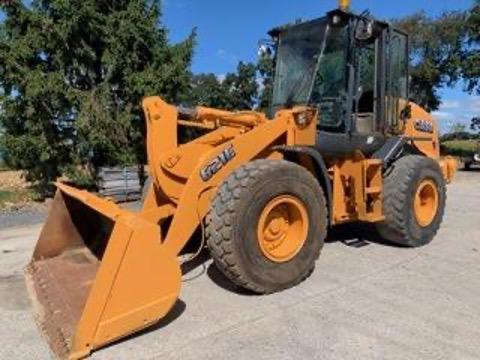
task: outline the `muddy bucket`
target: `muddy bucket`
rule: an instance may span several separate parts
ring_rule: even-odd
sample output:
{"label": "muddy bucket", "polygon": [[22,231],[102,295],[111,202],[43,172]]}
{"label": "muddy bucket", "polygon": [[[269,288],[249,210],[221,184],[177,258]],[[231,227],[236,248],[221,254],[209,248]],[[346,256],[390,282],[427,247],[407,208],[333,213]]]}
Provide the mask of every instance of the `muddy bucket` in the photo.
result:
{"label": "muddy bucket", "polygon": [[62,359],[77,359],[85,357],[93,350],[156,322],[167,314],[177,300],[181,282],[180,268],[176,256],[163,247],[160,226],[143,219],[134,213],[123,209],[113,203],[60,183],[47,219],[35,249],[32,260],[26,270],[27,285],[34,305],[36,320],[55,357]]}

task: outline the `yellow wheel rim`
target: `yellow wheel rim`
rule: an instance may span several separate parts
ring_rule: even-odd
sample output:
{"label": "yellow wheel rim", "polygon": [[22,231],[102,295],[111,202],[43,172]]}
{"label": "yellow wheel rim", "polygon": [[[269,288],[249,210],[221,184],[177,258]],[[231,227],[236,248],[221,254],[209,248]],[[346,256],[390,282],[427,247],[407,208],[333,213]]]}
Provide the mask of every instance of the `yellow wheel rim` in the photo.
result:
{"label": "yellow wheel rim", "polygon": [[439,198],[438,193],[437,187],[434,181],[430,180],[423,180],[420,184],[416,192],[414,199],[414,210],[415,216],[417,221],[420,226],[425,227],[429,226],[433,221],[437,213],[438,209]]}
{"label": "yellow wheel rim", "polygon": [[297,255],[302,248],[307,238],[308,234],[309,222],[306,208],[302,201],[293,196],[287,195],[283,195],[273,199],[266,205],[261,214],[258,222],[257,235],[260,248],[263,254],[269,259],[277,263],[287,262]]}

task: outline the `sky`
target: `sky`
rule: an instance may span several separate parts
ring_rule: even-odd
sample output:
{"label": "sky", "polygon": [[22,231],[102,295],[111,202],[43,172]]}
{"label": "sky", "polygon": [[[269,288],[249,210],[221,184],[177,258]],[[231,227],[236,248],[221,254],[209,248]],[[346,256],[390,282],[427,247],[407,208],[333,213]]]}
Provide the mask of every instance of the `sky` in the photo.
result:
{"label": "sky", "polygon": [[[188,36],[193,28],[197,27],[198,41],[193,66],[193,72],[212,72],[221,77],[227,72],[234,71],[239,61],[256,61],[259,40],[268,38],[267,33],[273,27],[299,19],[311,19],[323,16],[328,11],[337,7],[337,0],[246,0],[239,1],[217,0],[163,0],[163,22],[169,29],[171,42],[178,42]],[[367,9],[379,19],[388,19],[405,16],[421,10],[435,17],[446,10],[465,10],[473,5],[474,0],[404,0],[396,1],[374,0],[352,0],[352,9],[359,13]],[[456,121],[469,126],[471,118],[480,114],[480,96],[471,96],[462,91],[462,84],[458,84],[454,89],[446,88],[441,90],[443,104],[434,114],[439,121],[442,132],[446,132]]]}
{"label": "sky", "polygon": [[[328,11],[337,7],[337,0],[172,0],[161,0],[163,4],[163,22],[169,29],[170,41],[174,43],[185,39],[195,27],[198,35],[193,66],[194,73],[211,72],[222,78],[227,72],[234,71],[239,61],[255,61],[257,56],[258,42],[262,39],[268,39],[267,32],[274,27],[291,22],[297,19],[311,19],[323,16]],[[352,0],[352,9],[356,12],[368,10],[379,19],[389,19],[405,16],[421,10],[432,16],[437,16],[444,11],[465,10],[473,5],[474,0],[401,0],[397,1],[379,0]],[[480,115],[480,96],[469,95],[464,92],[462,84],[458,84],[453,88],[445,88],[440,91],[443,102],[440,108],[434,114],[439,121],[442,132],[446,132],[455,123],[462,123],[468,126],[472,117]],[[4,18],[0,12],[0,22]]]}

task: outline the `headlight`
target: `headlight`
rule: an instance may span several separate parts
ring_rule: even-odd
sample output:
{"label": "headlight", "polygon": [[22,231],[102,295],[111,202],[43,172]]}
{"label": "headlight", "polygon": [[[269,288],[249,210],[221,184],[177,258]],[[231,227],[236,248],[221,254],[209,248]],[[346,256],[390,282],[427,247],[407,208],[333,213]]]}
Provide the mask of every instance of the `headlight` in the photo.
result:
{"label": "headlight", "polygon": [[475,154],[473,157],[476,162],[480,162],[480,154]]}
{"label": "headlight", "polygon": [[314,111],[310,110],[312,109],[308,109],[306,110],[305,110],[294,113],[294,119],[297,126],[301,127],[305,127],[309,125],[313,119],[315,115]]}
{"label": "headlight", "polygon": [[297,114],[296,118],[295,116],[295,120],[297,124],[297,125],[302,126],[306,126],[308,122],[308,116],[306,112],[302,112],[304,113]]}

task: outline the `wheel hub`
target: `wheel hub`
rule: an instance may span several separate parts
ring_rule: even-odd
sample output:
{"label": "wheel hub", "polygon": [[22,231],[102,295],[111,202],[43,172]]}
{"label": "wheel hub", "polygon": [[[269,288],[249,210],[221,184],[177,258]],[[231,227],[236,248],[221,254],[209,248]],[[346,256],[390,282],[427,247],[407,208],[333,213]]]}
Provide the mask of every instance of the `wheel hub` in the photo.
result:
{"label": "wheel hub", "polygon": [[307,211],[303,202],[294,196],[286,195],[282,195],[271,200],[265,207],[260,216],[258,225],[257,234],[259,245],[262,252],[267,258],[275,262],[285,262],[291,260],[294,256],[298,254],[307,238],[308,232],[308,218]]}
{"label": "wheel hub", "polygon": [[437,213],[439,204],[439,199],[437,187],[434,181],[428,179],[421,182],[416,192],[414,199],[414,210],[415,216],[417,221],[420,226],[425,227],[429,226],[433,221]]}

